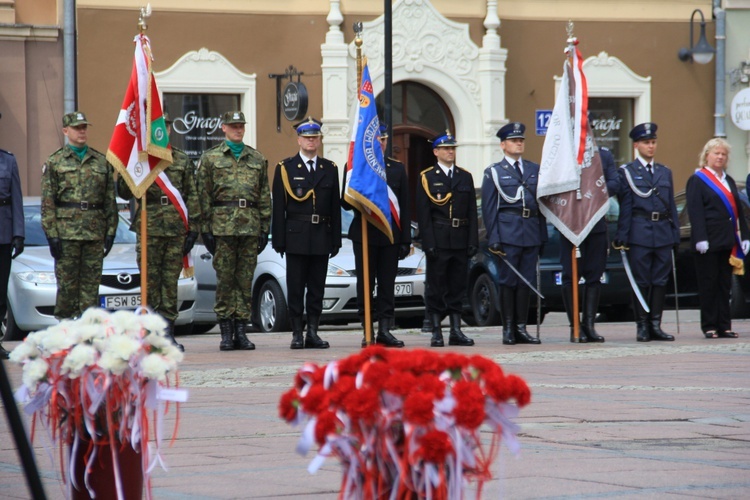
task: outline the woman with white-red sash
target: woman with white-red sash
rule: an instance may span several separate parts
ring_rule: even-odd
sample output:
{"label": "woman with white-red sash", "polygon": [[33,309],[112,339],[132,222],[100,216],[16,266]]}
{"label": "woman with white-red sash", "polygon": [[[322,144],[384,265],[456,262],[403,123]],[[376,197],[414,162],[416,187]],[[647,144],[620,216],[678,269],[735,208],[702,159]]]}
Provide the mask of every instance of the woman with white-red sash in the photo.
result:
{"label": "woman with white-red sash", "polygon": [[750,251],[750,236],[744,217],[743,208],[735,182],[726,172],[731,145],[721,137],[707,141],[699,157],[700,168],[689,179],[687,185],[687,207],[691,225],[691,247],[694,248],[701,317],[701,329],[706,339],[721,338],[737,338],[731,327],[730,298],[732,274],[743,274],[744,256]]}

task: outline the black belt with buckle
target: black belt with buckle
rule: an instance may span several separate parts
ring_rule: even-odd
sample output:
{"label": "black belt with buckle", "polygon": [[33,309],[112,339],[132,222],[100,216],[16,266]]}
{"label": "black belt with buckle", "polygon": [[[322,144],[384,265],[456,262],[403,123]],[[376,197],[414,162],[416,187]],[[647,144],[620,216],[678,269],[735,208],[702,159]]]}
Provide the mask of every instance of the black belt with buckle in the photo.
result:
{"label": "black belt with buckle", "polygon": [[11,203],[11,198],[2,198],[4,199],[0,199],[0,206],[4,206],[12,204]]}
{"label": "black belt with buckle", "polygon": [[327,223],[330,221],[330,217],[317,214],[306,215],[300,214],[289,214],[286,219],[308,222],[313,223],[311,224]]}
{"label": "black belt with buckle", "polygon": [[91,203],[84,201],[80,202],[56,202],[56,206],[62,208],[78,208],[83,211],[92,210],[100,210],[104,208],[104,203]]}
{"label": "black belt with buckle", "polygon": [[245,208],[249,207],[252,208],[257,208],[258,205],[257,202],[251,201],[244,199],[237,199],[239,200],[223,201],[214,201],[212,206],[223,206]]}
{"label": "black belt with buckle", "polygon": [[670,214],[665,212],[651,212],[643,210],[635,209],[631,211],[633,215],[636,216],[645,218],[655,222],[661,220],[670,219]]}
{"label": "black belt with buckle", "polygon": [[147,197],[147,201],[150,202],[158,202],[160,205],[165,206],[169,205],[170,203],[168,196],[163,196],[159,197]]}
{"label": "black belt with buckle", "polygon": [[523,218],[537,217],[538,213],[538,210],[536,210],[525,208],[500,208],[500,212],[513,214],[515,215],[519,215]]}
{"label": "black belt with buckle", "polygon": [[433,218],[433,222],[438,223],[436,224],[447,225],[455,228],[469,225],[469,220],[467,219],[452,218],[452,219],[437,218]]}

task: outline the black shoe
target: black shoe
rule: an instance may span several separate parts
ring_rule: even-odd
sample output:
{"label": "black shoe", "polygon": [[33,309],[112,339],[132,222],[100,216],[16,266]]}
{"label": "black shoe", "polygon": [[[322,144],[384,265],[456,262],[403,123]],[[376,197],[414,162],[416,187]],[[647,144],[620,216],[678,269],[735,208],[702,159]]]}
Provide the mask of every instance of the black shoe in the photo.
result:
{"label": "black shoe", "polygon": [[444,342],[441,327],[441,319],[442,319],[440,314],[431,314],[432,331],[432,335],[430,343],[431,347],[444,347]]}
{"label": "black shoe", "polygon": [[255,350],[255,345],[246,337],[246,319],[241,319],[237,318],[235,321],[234,344],[235,349],[240,350]]}
{"label": "black shoe", "polygon": [[595,331],[595,321],[599,304],[600,290],[599,286],[585,286],[584,291],[583,318],[580,327],[580,337],[585,338],[589,342],[594,342],[601,343],[606,342],[604,338]]}
{"label": "black shoe", "polygon": [[404,342],[396,338],[389,332],[382,332],[378,331],[375,341],[376,343],[384,346],[389,347],[401,348],[405,346]]}
{"label": "black shoe", "polygon": [[526,324],[518,324],[516,331],[515,338],[516,343],[521,344],[541,344],[540,339],[531,336],[526,330]]}
{"label": "black shoe", "polygon": [[648,326],[650,330],[650,336],[651,340],[660,341],[674,341],[674,336],[673,336],[666,333],[660,328],[664,306],[666,291],[666,287],[662,286],[652,286],[651,290],[649,320],[647,327]]}
{"label": "black shoe", "polygon": [[317,333],[319,322],[319,317],[315,316],[308,316],[307,329],[304,344],[305,349],[326,349],[330,347],[330,344],[319,337]]}
{"label": "black shoe", "polygon": [[231,319],[224,319],[219,321],[220,330],[221,334],[220,349],[222,351],[230,351],[235,349],[234,344],[233,338],[234,332],[234,321]]}
{"label": "black shoe", "polygon": [[290,347],[292,349],[304,349],[304,343],[302,329],[302,318],[298,317],[290,318],[293,333],[292,340]]}
{"label": "black shoe", "polygon": [[460,329],[461,318],[459,313],[452,313],[450,316],[450,324],[449,345],[460,346],[474,346],[474,340],[466,336]]}
{"label": "black shoe", "polygon": [[178,349],[182,352],[186,351],[185,350],[183,345],[177,342],[174,336],[174,321],[166,320],[167,324],[165,331],[165,337]]}

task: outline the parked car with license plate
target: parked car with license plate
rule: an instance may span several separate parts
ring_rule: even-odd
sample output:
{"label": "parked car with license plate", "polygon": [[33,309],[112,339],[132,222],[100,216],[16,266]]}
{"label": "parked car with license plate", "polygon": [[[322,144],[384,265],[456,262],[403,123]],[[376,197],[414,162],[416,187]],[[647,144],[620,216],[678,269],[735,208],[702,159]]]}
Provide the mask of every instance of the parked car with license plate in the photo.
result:
{"label": "parked car with license plate", "polygon": [[[25,237],[25,251],[13,260],[8,288],[8,311],[2,327],[5,340],[21,340],[28,332],[43,329],[58,322],[54,316],[57,288],[54,270],[54,260],[50,255],[48,243],[41,225],[41,197],[24,197]],[[140,285],[141,277],[137,262],[135,243],[137,235],[130,231],[127,215],[121,214],[112,250],[104,260],[99,295],[99,306],[109,310],[134,309],[140,305]],[[192,329],[194,303],[197,291],[197,280],[181,277],[178,282],[178,303],[179,315],[175,323],[179,334]]]}
{"label": "parked car with license plate", "polygon": [[[285,259],[273,250],[270,243],[258,257],[253,282],[253,324],[264,332],[285,331],[289,329],[289,316],[287,307],[286,270]],[[357,313],[356,272],[353,248],[350,240],[344,236],[339,253],[329,261],[321,320],[321,324],[344,324],[360,320]],[[395,305],[396,323],[402,327],[415,327],[421,325],[424,315],[425,256],[421,250],[415,248],[410,256],[400,261],[395,286]],[[208,331],[216,325],[216,316],[213,309],[215,302],[216,278],[211,255],[200,242],[195,248],[196,276],[198,283],[198,292],[194,315],[194,332]],[[346,234],[353,217],[351,212],[342,210],[342,233]]]}

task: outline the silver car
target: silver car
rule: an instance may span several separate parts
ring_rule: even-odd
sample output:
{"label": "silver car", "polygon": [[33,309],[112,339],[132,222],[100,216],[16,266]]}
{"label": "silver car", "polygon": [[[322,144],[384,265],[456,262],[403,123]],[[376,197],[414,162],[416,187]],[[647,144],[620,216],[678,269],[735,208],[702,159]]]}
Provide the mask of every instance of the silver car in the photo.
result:
{"label": "silver car", "polygon": [[[285,331],[289,329],[289,316],[287,307],[286,270],[285,259],[272,250],[270,242],[258,258],[257,265],[253,280],[253,324],[264,332]],[[339,253],[329,261],[321,320],[321,324],[344,324],[358,320],[355,263],[351,241],[344,237]],[[424,318],[426,257],[420,249],[414,248],[411,255],[400,261],[395,286],[395,309],[397,325],[404,328],[421,326]],[[217,323],[213,309],[215,301],[216,278],[211,255],[202,244],[195,247],[196,276],[198,283],[198,293],[194,314],[194,333],[208,331]],[[346,234],[353,217],[352,212],[342,211],[342,233]]]}
{"label": "silver car", "polygon": [[[8,311],[2,327],[5,340],[21,340],[28,332],[42,329],[58,323],[53,314],[57,290],[53,259],[50,254],[47,240],[41,225],[40,197],[25,197],[24,202],[25,232],[25,251],[12,262],[8,291]],[[136,235],[128,229],[129,225],[126,215],[121,214],[112,250],[104,260],[102,276],[99,292],[99,306],[110,310],[123,309],[133,309],[140,304],[140,275],[136,258]],[[192,328],[193,312],[197,290],[197,279],[180,277],[178,284],[178,302],[179,316],[175,322],[177,333],[188,333]]]}

